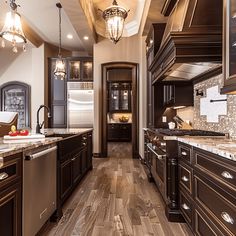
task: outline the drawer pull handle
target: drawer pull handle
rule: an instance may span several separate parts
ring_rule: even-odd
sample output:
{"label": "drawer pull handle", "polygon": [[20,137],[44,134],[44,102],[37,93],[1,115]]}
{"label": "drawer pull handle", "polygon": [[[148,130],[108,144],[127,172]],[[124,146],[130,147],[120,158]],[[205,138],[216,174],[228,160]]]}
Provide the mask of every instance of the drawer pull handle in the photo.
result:
{"label": "drawer pull handle", "polygon": [[190,180],[185,176],[184,176],[181,178],[184,182],[188,182]]}
{"label": "drawer pull handle", "polygon": [[0,174],[0,180],[3,180],[9,177],[9,175],[5,172],[1,173]]}
{"label": "drawer pull handle", "polygon": [[222,212],[221,215],[222,219],[228,223],[232,224],[233,226],[234,222],[234,221],[232,217],[226,212]]}
{"label": "drawer pull handle", "polygon": [[190,210],[190,208],[187,204],[183,203],[185,204],[182,204],[182,208],[185,210]]}
{"label": "drawer pull handle", "polygon": [[234,179],[233,175],[226,171],[225,171],[221,173],[221,177],[222,176],[227,179]]}
{"label": "drawer pull handle", "polygon": [[184,156],[187,156],[187,153],[184,151],[183,151],[180,153]]}

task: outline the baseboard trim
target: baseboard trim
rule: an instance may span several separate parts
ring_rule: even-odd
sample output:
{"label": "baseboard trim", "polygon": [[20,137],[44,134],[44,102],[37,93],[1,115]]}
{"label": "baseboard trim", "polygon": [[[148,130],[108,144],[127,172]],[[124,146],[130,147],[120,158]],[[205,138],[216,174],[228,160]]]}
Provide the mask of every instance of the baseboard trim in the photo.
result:
{"label": "baseboard trim", "polygon": [[103,158],[102,154],[100,153],[93,153],[93,157],[96,158]]}

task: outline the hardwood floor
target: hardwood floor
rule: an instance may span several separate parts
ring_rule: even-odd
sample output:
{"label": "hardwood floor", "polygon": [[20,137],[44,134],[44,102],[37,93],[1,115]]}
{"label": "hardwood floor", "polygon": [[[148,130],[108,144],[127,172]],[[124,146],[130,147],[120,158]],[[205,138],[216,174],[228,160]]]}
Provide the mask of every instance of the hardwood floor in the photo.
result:
{"label": "hardwood floor", "polygon": [[98,159],[93,159],[94,168],[85,178],[65,204],[63,209],[64,215],[58,224],[50,223],[41,235],[46,236],[76,236],[80,235],[95,236],[120,236],[127,235],[142,236],[146,235],[165,236],[182,236],[192,235],[190,231],[185,224],[169,223],[165,217],[163,204],[160,195],[157,191],[153,183],[148,182],[142,165],[139,160],[130,158],[130,154],[124,152],[130,149],[123,144],[113,144],[110,153],[110,158]]}

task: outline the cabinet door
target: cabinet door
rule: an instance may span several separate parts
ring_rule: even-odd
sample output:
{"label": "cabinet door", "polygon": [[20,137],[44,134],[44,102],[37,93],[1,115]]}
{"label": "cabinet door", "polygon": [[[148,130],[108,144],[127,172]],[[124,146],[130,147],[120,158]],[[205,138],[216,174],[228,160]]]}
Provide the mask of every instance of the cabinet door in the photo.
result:
{"label": "cabinet door", "polygon": [[0,198],[0,235],[13,236],[18,236],[22,235],[21,230],[22,219],[21,216],[21,184],[16,184],[12,186],[3,191],[1,191]]}
{"label": "cabinet door", "polygon": [[81,62],[78,60],[70,60],[68,63],[68,68],[69,66],[68,73],[68,80],[74,81],[79,80],[81,80]]}
{"label": "cabinet door", "polygon": [[67,126],[67,87],[66,80],[64,80],[56,79],[53,73],[55,66],[55,59],[51,60],[51,79],[50,77],[51,97],[50,95],[51,100],[49,104],[51,104],[51,108],[52,116],[50,127],[55,128],[66,128]]}
{"label": "cabinet door", "polygon": [[81,152],[77,153],[71,160],[72,160],[73,176],[73,182],[74,184],[78,182],[82,174],[82,157]]}
{"label": "cabinet door", "polygon": [[70,160],[68,160],[61,164],[61,171],[60,169],[61,175],[61,193],[60,195],[63,202],[69,194],[72,188],[73,181],[72,176],[72,161]]}
{"label": "cabinet door", "polygon": [[85,81],[93,81],[93,64],[92,60],[85,60],[83,61],[82,62],[82,80]]}
{"label": "cabinet door", "polygon": [[87,156],[88,154],[87,159],[87,168],[90,169],[93,167],[92,163],[93,149],[92,134],[93,133],[88,133],[87,144]]}
{"label": "cabinet door", "polygon": [[120,97],[119,95],[120,101],[120,110],[125,111],[131,111],[131,84],[129,83],[121,83],[120,86]]}
{"label": "cabinet door", "polygon": [[120,106],[119,101],[120,100],[119,95],[120,95],[119,90],[119,83],[110,83],[109,86],[109,111],[118,111],[120,110]]}
{"label": "cabinet door", "polygon": [[87,161],[87,155],[88,157],[87,152],[87,147],[83,148],[81,152],[82,163],[81,167],[82,165],[82,174],[84,174],[87,170],[87,164],[88,166]]}

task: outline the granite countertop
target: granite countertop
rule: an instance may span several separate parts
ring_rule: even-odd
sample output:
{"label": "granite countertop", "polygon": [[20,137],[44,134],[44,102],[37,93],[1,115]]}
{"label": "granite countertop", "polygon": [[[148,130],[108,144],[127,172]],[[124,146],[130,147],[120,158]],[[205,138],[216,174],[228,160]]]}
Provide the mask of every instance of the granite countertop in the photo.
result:
{"label": "granite countertop", "polygon": [[[61,140],[62,140],[62,137],[46,137],[46,138],[39,141],[29,141],[22,143],[4,143],[4,142],[3,138],[0,138],[0,168],[3,161],[4,157],[18,153],[28,150],[36,148],[42,146],[50,144],[52,144]],[[47,135],[54,135],[59,134],[57,135],[64,134],[75,134],[75,135],[84,133],[94,130],[91,128],[68,128],[64,129],[42,129],[42,133],[46,134]],[[34,129],[33,131],[32,129],[31,133],[35,133]]]}
{"label": "granite countertop", "polygon": [[181,142],[210,152],[221,156],[231,160],[236,161],[236,140],[228,139],[224,137],[197,137],[184,136],[180,137],[176,137],[174,138]]}

